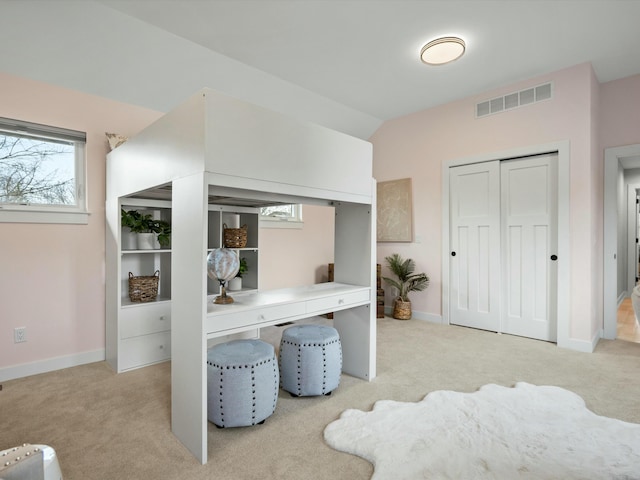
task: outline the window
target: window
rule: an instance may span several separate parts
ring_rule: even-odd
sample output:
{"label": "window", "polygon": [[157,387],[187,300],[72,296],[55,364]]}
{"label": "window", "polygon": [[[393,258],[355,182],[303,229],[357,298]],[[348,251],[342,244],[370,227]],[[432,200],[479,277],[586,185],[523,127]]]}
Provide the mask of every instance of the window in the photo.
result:
{"label": "window", "polygon": [[87,223],[86,198],[84,186],[85,152],[86,133],[4,118],[0,118],[0,221],[7,222],[50,223]]}
{"label": "window", "polygon": [[298,204],[288,204],[286,205],[278,205],[266,207],[262,207],[260,210],[260,219],[261,227],[266,228],[302,228],[302,205]]}

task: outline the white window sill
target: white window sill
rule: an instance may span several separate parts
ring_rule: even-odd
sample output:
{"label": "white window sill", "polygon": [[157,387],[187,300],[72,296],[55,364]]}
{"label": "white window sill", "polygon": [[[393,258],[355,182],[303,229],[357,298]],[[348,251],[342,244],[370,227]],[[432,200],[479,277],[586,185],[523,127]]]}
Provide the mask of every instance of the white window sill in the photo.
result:
{"label": "white window sill", "polygon": [[89,212],[67,211],[53,211],[31,210],[11,210],[4,207],[0,207],[0,223],[27,223],[50,224],[88,224],[89,216]]}
{"label": "white window sill", "polygon": [[287,229],[302,229],[304,225],[303,221],[282,220],[272,219],[267,219],[261,218],[259,222],[259,227],[262,228]]}

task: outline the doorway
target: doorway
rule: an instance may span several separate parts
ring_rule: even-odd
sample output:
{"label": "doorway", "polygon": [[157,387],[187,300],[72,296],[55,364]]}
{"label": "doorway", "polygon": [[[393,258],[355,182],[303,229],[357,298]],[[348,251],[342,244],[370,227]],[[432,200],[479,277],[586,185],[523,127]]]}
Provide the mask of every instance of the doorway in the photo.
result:
{"label": "doorway", "polygon": [[[603,333],[604,339],[617,339],[617,320],[618,308],[625,298],[631,294],[627,272],[634,267],[628,264],[630,247],[626,241],[628,230],[628,222],[620,220],[625,218],[624,212],[630,210],[623,200],[630,197],[625,190],[624,172],[629,169],[640,168],[640,144],[609,148],[605,149],[604,216],[603,228],[604,232],[603,297],[604,318]],[[635,249],[635,242],[631,247]]]}
{"label": "doorway", "polygon": [[630,297],[626,297],[622,302],[618,308],[617,313],[617,324],[616,339],[636,343],[640,343],[640,326],[638,326]]}
{"label": "doorway", "polygon": [[[550,338],[554,338],[559,346],[580,350],[586,350],[580,342],[573,342],[569,337],[569,306],[570,302],[569,279],[570,239],[569,230],[569,142],[558,142],[554,143],[521,148],[508,151],[454,160],[443,165],[442,198],[443,211],[442,248],[442,310],[444,323],[452,324],[454,277],[452,265],[456,258],[451,255],[454,250],[452,246],[451,205],[451,189],[450,180],[454,167],[496,161],[502,161],[548,154],[557,154],[557,175],[555,183],[557,187],[557,196],[555,202],[557,215],[556,219],[557,231],[553,236],[557,240],[556,253],[556,277],[555,287],[548,298],[550,311],[555,311],[556,319]],[[505,293],[500,291],[497,305],[501,305],[500,309],[504,309]],[[494,331],[503,331],[503,321],[499,320],[499,328]],[[504,264],[498,268],[502,272]],[[496,305],[495,297],[492,304]],[[496,188],[501,188],[499,184]]]}
{"label": "doorway", "polygon": [[[629,296],[640,278],[638,250],[639,245],[638,240],[640,237],[638,217],[638,191],[640,188],[640,184],[636,183],[627,183],[627,178],[624,174],[626,193],[626,204],[623,206],[626,207],[626,217],[627,235],[623,237],[623,242],[626,238],[627,249],[626,264],[622,270],[627,273],[626,278],[626,287],[622,287],[622,285],[618,285],[618,295],[624,290]],[[624,220],[624,214],[619,214],[622,220]],[[628,169],[624,169],[626,174]]]}

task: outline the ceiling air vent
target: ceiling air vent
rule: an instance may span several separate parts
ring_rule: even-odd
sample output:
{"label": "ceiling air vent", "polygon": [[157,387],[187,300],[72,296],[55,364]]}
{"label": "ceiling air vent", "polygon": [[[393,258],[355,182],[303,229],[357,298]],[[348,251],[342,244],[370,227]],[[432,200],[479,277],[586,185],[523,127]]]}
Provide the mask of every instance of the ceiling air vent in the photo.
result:
{"label": "ceiling air vent", "polygon": [[552,83],[548,83],[505,95],[481,102],[476,105],[476,117],[481,117],[510,110],[516,108],[552,98]]}

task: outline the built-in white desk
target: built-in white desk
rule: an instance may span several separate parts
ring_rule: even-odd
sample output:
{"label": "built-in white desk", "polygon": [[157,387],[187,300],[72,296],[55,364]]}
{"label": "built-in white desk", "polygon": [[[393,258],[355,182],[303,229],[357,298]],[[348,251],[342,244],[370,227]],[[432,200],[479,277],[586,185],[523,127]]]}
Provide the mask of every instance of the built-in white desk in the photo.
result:
{"label": "built-in white desk", "polygon": [[343,372],[368,380],[368,370],[363,370],[361,364],[368,364],[370,353],[369,349],[370,323],[358,321],[358,316],[352,318],[347,311],[342,314],[336,313],[359,307],[371,308],[371,287],[330,282],[307,286],[233,295],[234,303],[223,305],[213,303],[215,295],[207,297],[207,315],[204,326],[204,334],[209,339],[299,320],[331,312],[334,312],[334,325],[340,334],[343,353]]}
{"label": "built-in white desk", "polygon": [[234,303],[222,305],[212,303],[215,296],[209,296],[207,304],[207,315],[205,323],[205,335],[209,338],[215,338],[221,336],[298,320],[328,313],[370,304],[371,298],[371,288],[332,282],[301,287],[288,288],[252,293],[233,295]]}

